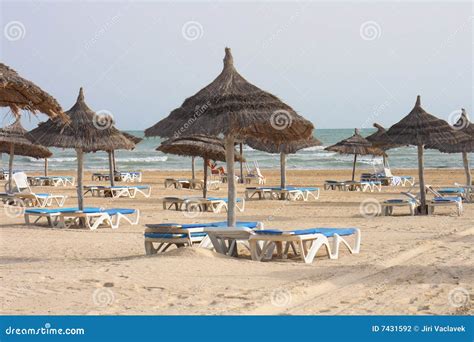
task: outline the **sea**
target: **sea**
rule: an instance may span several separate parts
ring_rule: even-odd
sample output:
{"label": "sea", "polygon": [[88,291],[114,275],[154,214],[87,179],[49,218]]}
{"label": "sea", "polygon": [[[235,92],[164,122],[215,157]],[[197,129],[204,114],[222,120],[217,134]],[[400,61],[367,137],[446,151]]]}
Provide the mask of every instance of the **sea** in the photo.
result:
{"label": "sea", "polygon": [[[324,144],[321,146],[308,148],[287,156],[287,169],[352,169],[353,155],[342,155],[337,153],[325,151],[324,148],[352,135],[354,129],[315,129],[315,136]],[[116,151],[116,161],[117,169],[122,171],[143,170],[189,170],[191,166],[191,158],[162,153],[155,150],[162,140],[158,138],[146,138],[131,151]],[[391,168],[399,168],[404,169],[417,167],[417,149],[413,146],[392,149],[388,151],[388,161]],[[425,168],[463,168],[461,154],[446,154],[433,150],[425,150]],[[74,149],[65,149],[51,148],[53,155],[49,160],[49,170],[76,170],[76,158]],[[269,154],[244,146],[243,152],[247,162],[257,161],[261,168],[279,168],[279,154]],[[85,169],[90,170],[106,170],[108,166],[108,155],[104,152],[88,153],[85,157]],[[31,171],[44,171],[44,161],[27,157],[15,156],[14,170]],[[379,168],[382,163],[382,157],[358,156],[357,167],[371,171]],[[2,153],[2,163],[0,167],[6,169],[8,165],[8,155]],[[370,135],[375,129],[362,129],[360,133],[364,136]],[[144,136],[144,131],[126,131],[129,133],[140,137]],[[196,168],[202,167],[202,162],[199,157],[196,161]],[[471,153],[470,160],[474,159]]]}

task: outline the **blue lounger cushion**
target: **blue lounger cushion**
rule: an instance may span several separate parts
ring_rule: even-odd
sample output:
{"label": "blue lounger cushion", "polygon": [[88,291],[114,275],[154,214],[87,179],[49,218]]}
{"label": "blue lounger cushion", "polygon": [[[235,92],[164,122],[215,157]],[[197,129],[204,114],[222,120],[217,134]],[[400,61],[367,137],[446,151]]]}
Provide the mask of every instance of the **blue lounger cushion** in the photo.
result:
{"label": "blue lounger cushion", "polygon": [[[182,234],[164,233],[146,233],[144,234],[145,238],[159,238],[168,239],[179,238],[183,238],[187,236],[187,234]],[[195,233],[191,233],[191,237],[203,237],[207,235],[206,233],[202,232],[197,232]]]}
{"label": "blue lounger cushion", "polygon": [[[227,227],[227,222],[223,221],[221,222],[201,223],[185,224],[171,223],[161,224],[151,225],[154,227],[161,228],[159,227],[165,228],[169,227],[176,228],[188,229],[195,228],[202,228],[223,227]],[[247,228],[254,229],[258,226],[258,222],[251,222],[240,221],[236,222],[236,227],[243,227]]]}
{"label": "blue lounger cushion", "polygon": [[343,236],[352,235],[356,233],[356,229],[352,228],[309,228],[311,229],[294,230],[290,231],[274,230],[270,229],[262,230],[256,230],[255,233],[261,235],[281,235],[286,234],[297,235],[318,234],[322,234],[327,237],[331,237],[337,234]]}
{"label": "blue lounger cushion", "polygon": [[435,202],[462,202],[462,198],[460,197],[436,197],[432,200]]}
{"label": "blue lounger cushion", "polygon": [[404,202],[411,203],[415,203],[417,202],[413,199],[390,199],[383,201],[386,203],[406,203]]}
{"label": "blue lounger cushion", "polygon": [[[97,213],[104,212],[112,216],[119,213],[124,215],[136,213],[136,209],[119,208],[115,208],[107,209],[92,207],[87,207],[82,210],[83,213]],[[25,213],[30,214],[46,214],[67,213],[71,213],[80,212],[79,208],[58,208],[54,209],[38,208],[30,209],[25,210]]]}
{"label": "blue lounger cushion", "polygon": [[465,191],[465,189],[463,188],[443,188],[438,190],[439,193],[464,193]]}

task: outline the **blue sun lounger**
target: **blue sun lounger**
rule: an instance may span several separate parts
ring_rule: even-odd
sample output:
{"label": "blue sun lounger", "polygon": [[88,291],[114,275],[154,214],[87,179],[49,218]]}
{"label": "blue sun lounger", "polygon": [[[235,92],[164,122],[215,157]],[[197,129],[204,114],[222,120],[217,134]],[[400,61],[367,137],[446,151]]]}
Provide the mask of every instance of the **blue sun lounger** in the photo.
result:
{"label": "blue sun lounger", "polygon": [[[169,210],[174,209],[178,211],[197,212],[203,212],[210,211],[214,213],[219,213],[223,209],[227,211],[228,207],[228,199],[226,198],[209,197],[205,198],[199,197],[164,197],[162,201],[163,201],[163,210]],[[237,204],[236,206],[239,211],[242,212],[245,210],[245,200],[241,198],[236,199]]]}
{"label": "blue sun lounger", "polygon": [[[193,246],[193,244],[199,244],[199,247],[208,247],[211,245],[205,230],[211,228],[223,228],[227,227],[227,222],[212,222],[210,223],[180,224],[175,223],[159,224],[148,224],[144,234],[145,242],[145,250],[147,255],[155,254],[159,252],[165,252],[170,246],[175,245],[179,247],[184,246]],[[244,221],[235,223],[239,227],[250,229],[261,229],[264,225],[259,222],[242,222]],[[153,243],[158,243],[158,247],[154,247]]]}
{"label": "blue sun lounger", "polygon": [[[353,254],[359,253],[360,249],[361,234],[359,228],[312,228],[306,229],[286,231],[269,229],[259,230],[254,232],[249,238],[251,254],[253,260],[260,261],[267,259],[273,255],[273,250],[277,248],[277,257],[282,258],[287,258],[290,247],[296,256],[298,254],[305,263],[312,263],[315,257],[320,248],[324,246],[330,259],[338,259],[341,243]],[[354,237],[354,242],[352,245],[345,239],[350,236]]]}
{"label": "blue sun lounger", "polygon": [[108,209],[93,207],[85,207],[82,211],[77,208],[60,208],[50,209],[42,208],[26,209],[24,215],[26,224],[31,224],[30,217],[36,217],[36,220],[32,223],[35,224],[42,218],[46,219],[50,227],[55,227],[68,228],[77,224],[79,220],[83,220],[87,228],[94,230],[101,226],[107,226],[115,229],[119,227],[121,220],[126,220],[129,224],[134,225],[138,224],[140,213],[138,209],[114,208]]}

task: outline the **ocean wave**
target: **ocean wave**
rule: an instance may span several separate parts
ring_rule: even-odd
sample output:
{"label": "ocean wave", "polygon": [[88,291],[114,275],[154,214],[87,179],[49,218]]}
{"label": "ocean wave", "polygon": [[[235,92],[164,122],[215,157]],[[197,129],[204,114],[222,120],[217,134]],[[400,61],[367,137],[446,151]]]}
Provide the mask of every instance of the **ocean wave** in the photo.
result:
{"label": "ocean wave", "polygon": [[130,162],[139,163],[143,162],[144,163],[159,162],[163,162],[168,160],[168,156],[155,156],[151,157],[138,157],[120,158],[116,158],[116,161],[125,163]]}

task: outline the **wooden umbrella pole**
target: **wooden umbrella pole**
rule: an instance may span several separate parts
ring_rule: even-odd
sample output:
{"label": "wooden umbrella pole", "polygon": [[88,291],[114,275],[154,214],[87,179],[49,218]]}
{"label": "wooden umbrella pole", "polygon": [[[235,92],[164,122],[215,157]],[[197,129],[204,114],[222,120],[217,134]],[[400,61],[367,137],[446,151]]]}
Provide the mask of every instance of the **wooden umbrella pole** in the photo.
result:
{"label": "wooden umbrella pole", "polygon": [[280,164],[281,182],[281,188],[285,188],[286,186],[286,154],[284,153],[280,153]]}
{"label": "wooden umbrella pole", "polygon": [[[195,158],[193,155],[192,160],[192,164],[191,162],[192,170],[192,178],[194,181],[195,177]],[[206,160],[205,163],[205,169],[207,165],[206,164]]]}
{"label": "wooden umbrella pole", "polygon": [[227,169],[228,189],[228,204],[227,223],[229,227],[235,227],[236,223],[236,188],[235,183],[234,154],[234,136],[230,135],[225,136],[226,160]]}
{"label": "wooden umbrella pole", "polygon": [[355,154],[354,157],[353,165],[352,176],[352,181],[356,180],[355,179],[355,171],[357,159],[357,154]]}
{"label": "wooden umbrella pole", "polygon": [[424,148],[422,144],[418,145],[418,162],[420,190],[420,198],[421,206],[420,213],[423,215],[427,214],[426,207],[426,193],[424,175],[424,167],[423,150]]}
{"label": "wooden umbrella pole", "polygon": [[116,169],[117,171],[116,165],[115,150],[112,150],[112,155],[113,167],[113,171],[115,175]]}
{"label": "wooden umbrella pole", "polygon": [[48,175],[48,158],[45,158],[44,169],[44,176],[47,177]]}
{"label": "wooden umbrella pole", "polygon": [[239,146],[239,150],[241,158],[240,162],[240,177],[239,182],[243,184],[244,183],[243,170],[243,143],[240,143]]}
{"label": "wooden umbrella pole", "polygon": [[77,188],[78,202],[78,206],[79,210],[83,210],[84,209],[83,190],[83,164],[84,152],[80,149],[76,149],[78,166],[77,173]]}
{"label": "wooden umbrella pole", "polygon": [[115,184],[115,176],[113,168],[113,160],[112,151],[108,151],[109,163],[109,171],[110,185],[113,187]]}
{"label": "wooden umbrella pole", "polygon": [[208,164],[208,159],[206,158],[204,158],[204,176],[203,193],[203,198],[206,198],[207,196],[207,192],[208,174],[208,167],[207,162]]}
{"label": "wooden umbrella pole", "polygon": [[462,152],[463,163],[464,165],[466,176],[466,185],[471,186],[472,184],[472,177],[470,169],[469,161],[467,152]]}
{"label": "wooden umbrella pole", "polygon": [[9,161],[9,172],[8,187],[8,191],[6,192],[12,192],[13,178],[13,169],[14,151],[14,144],[10,144]]}

